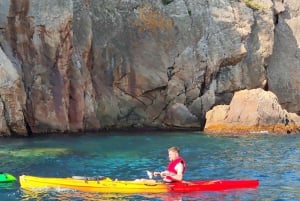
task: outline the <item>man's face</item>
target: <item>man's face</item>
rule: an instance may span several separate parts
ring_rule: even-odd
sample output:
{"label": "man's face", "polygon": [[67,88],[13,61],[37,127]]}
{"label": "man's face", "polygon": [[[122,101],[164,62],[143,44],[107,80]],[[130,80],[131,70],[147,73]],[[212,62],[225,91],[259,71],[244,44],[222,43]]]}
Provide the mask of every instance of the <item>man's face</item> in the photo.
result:
{"label": "man's face", "polygon": [[170,162],[171,161],[175,160],[178,156],[178,153],[174,151],[169,151],[168,154]]}

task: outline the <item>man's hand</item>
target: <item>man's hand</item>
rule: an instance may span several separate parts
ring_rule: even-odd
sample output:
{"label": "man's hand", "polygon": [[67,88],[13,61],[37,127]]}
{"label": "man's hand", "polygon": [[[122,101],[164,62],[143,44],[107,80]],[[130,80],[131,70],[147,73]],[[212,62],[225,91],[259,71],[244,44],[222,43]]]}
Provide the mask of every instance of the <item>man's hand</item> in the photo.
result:
{"label": "man's hand", "polygon": [[156,176],[161,176],[161,172],[153,172],[153,175]]}
{"label": "man's hand", "polygon": [[153,175],[155,176],[159,176],[164,177],[172,175],[170,173],[170,172],[166,170],[167,171],[158,172],[154,172]]}

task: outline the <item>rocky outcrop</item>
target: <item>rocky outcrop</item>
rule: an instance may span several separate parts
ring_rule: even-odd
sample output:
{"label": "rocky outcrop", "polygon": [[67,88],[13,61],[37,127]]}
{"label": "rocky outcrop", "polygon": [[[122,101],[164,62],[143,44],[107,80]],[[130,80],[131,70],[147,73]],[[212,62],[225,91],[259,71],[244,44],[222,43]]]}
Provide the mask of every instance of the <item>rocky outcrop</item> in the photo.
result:
{"label": "rocky outcrop", "polygon": [[[193,128],[203,129],[205,122],[205,115],[214,105],[230,103],[233,93],[242,89],[262,88],[272,90],[278,97],[279,103],[289,111],[299,113],[299,109],[297,65],[300,60],[297,56],[298,26],[298,15],[296,11],[300,8],[298,1],[283,2],[278,0],[211,0],[207,1],[191,0],[162,1],[152,0],[121,1],[103,0],[99,1],[83,0],[5,0],[0,2],[0,73],[1,79],[0,94],[0,131],[1,135],[59,132],[76,132],[105,129],[152,128],[164,129]],[[286,47],[283,54],[281,46]],[[282,70],[287,66],[289,71]],[[294,72],[288,77],[289,72]]]}
{"label": "rocky outcrop", "polygon": [[204,131],[211,133],[247,134],[252,133],[279,133],[283,134],[298,133],[300,132],[300,117],[294,113],[289,113],[281,107],[274,93],[265,91],[261,89],[255,89],[251,90],[243,90],[235,93],[231,102],[230,105],[222,105],[216,106],[206,114],[206,123]]}

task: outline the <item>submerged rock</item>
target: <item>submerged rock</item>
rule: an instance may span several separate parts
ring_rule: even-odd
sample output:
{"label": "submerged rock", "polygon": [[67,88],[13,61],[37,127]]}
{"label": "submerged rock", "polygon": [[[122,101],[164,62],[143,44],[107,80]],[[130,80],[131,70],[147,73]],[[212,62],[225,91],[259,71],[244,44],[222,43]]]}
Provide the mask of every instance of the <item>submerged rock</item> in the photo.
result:
{"label": "submerged rock", "polygon": [[280,133],[285,134],[294,133],[299,133],[300,125],[300,117],[294,113],[290,113],[281,107],[275,94],[269,91],[265,91],[259,88],[257,89],[247,90],[243,90],[235,93],[231,101],[230,105],[220,105],[216,106],[206,114],[206,123],[204,131],[210,133]]}

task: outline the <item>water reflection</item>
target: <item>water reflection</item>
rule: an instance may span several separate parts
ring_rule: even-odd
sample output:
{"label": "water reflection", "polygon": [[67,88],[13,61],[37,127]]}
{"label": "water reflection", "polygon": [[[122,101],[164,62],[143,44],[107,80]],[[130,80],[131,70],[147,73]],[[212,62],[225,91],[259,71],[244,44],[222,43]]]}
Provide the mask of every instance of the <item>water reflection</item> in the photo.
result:
{"label": "water reflection", "polygon": [[94,201],[106,201],[113,200],[122,201],[141,200],[164,201],[203,201],[224,201],[233,200],[237,201],[242,200],[259,200],[258,192],[256,189],[238,190],[232,191],[210,192],[204,192],[182,193],[163,193],[141,194],[123,194],[111,193],[107,194],[103,193],[90,193],[82,192],[66,189],[44,189],[39,190],[35,189],[34,191],[22,189],[21,192],[21,197],[20,195],[22,201],[45,200],[74,200],[79,201],[83,200]]}
{"label": "water reflection", "polygon": [[19,185],[17,181],[13,182],[0,183],[0,190],[3,191],[1,190],[5,191],[3,190],[15,189],[19,187]]}

